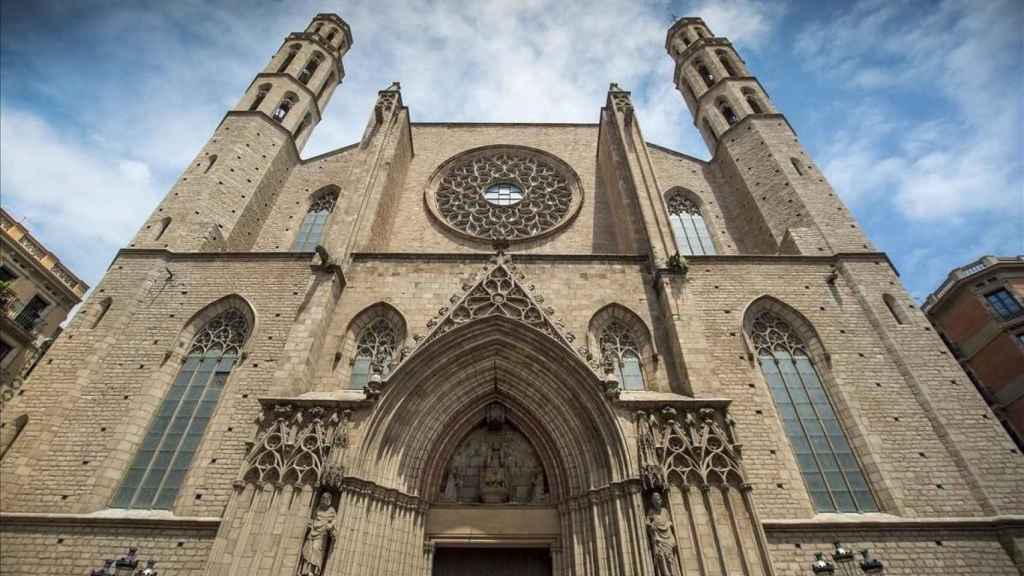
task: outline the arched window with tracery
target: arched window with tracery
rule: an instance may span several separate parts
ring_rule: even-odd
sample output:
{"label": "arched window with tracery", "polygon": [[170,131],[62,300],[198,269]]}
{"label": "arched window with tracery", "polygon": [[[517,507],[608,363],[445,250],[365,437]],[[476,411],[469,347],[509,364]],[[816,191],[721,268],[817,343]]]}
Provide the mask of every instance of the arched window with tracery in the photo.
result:
{"label": "arched window with tracery", "polygon": [[819,512],[875,512],[878,508],[857,458],[840,423],[805,343],[786,320],[769,310],[758,315],[751,325],[750,335],[759,360],[760,367],[783,422],[783,427],[792,447],[815,509]]}
{"label": "arched window with tracery", "polygon": [[675,191],[668,196],[667,201],[670,223],[679,253],[686,256],[695,255],[715,255],[716,251],[702,213],[698,205],[682,191]]}
{"label": "arched window with tracery", "polygon": [[332,213],[337,201],[338,190],[332,187],[321,191],[313,196],[295,239],[292,250],[298,252],[312,252],[321,241],[328,217]]}
{"label": "arched window with tracery", "polygon": [[642,390],[646,389],[640,354],[640,350],[635,338],[627,326],[618,320],[612,320],[602,330],[599,342],[603,363],[607,366],[611,366],[623,390]]}
{"label": "arched window with tracery", "polygon": [[183,365],[158,410],[114,498],[112,506],[117,508],[170,509],[173,505],[232,369],[238,361],[251,329],[250,316],[239,307],[231,304],[204,324],[194,337]]}
{"label": "arched window with tracery", "polygon": [[398,338],[394,325],[383,317],[378,317],[372,321],[359,332],[356,342],[356,348],[352,363],[350,389],[362,389],[367,385],[372,374],[386,375],[397,348]]}

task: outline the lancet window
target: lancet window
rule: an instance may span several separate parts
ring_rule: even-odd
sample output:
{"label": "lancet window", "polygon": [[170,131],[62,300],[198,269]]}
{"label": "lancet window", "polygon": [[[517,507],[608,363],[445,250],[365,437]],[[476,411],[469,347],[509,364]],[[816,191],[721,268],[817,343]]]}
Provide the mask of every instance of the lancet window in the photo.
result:
{"label": "lancet window", "polygon": [[312,78],[322,61],[323,55],[318,52],[313,54],[299,75],[298,80],[304,84],[308,84],[310,79]]}
{"label": "lancet window", "polygon": [[300,44],[294,44],[289,47],[289,51],[285,59],[279,67],[277,71],[279,73],[285,72],[298,53],[301,48]]}
{"label": "lancet window", "polygon": [[361,389],[368,384],[371,374],[377,373],[382,375],[387,372],[397,347],[397,339],[395,327],[385,318],[381,317],[372,321],[359,333],[356,345],[356,350],[352,365],[350,388],[355,389]]}
{"label": "lancet window", "polygon": [[274,112],[273,117],[279,123],[283,121],[291,109],[297,102],[297,96],[290,93],[283,98]]}
{"label": "lancet window", "polygon": [[313,198],[297,234],[292,249],[297,252],[309,252],[314,250],[321,242],[328,217],[332,213],[337,201],[338,191],[332,188],[318,193]]}
{"label": "lancet window", "polygon": [[257,94],[255,98],[249,108],[250,111],[254,111],[258,109],[269,93],[271,88],[271,84],[264,84],[259,86]]}
{"label": "lancet window", "polygon": [[236,307],[229,307],[208,321],[195,336],[185,361],[152,422],[111,505],[118,508],[170,509],[173,505],[232,369],[240,357],[242,347],[251,329],[248,316]]}
{"label": "lancet window", "polygon": [[792,447],[816,512],[875,512],[878,508],[862,470],[836,414],[805,344],[786,321],[771,312],[764,312],[753,321],[751,337],[758,356],[761,369],[783,422],[783,427]]}
{"label": "lancet window", "polygon": [[678,252],[682,255],[715,255],[716,251],[700,209],[693,201],[680,192],[674,192],[667,198],[667,205],[670,221]]}
{"label": "lancet window", "polygon": [[599,343],[603,361],[606,366],[610,364],[623,390],[645,390],[645,382],[640,358],[639,347],[633,335],[625,325],[617,320],[613,320],[605,326],[601,333]]}

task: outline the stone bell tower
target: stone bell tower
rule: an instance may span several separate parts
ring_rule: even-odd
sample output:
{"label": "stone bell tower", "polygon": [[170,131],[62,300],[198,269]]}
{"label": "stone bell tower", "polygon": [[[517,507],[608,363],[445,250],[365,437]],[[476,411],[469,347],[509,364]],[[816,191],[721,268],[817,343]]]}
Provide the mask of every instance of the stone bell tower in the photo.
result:
{"label": "stone bell tower", "polygon": [[288,173],[299,161],[299,153],[311,135],[334,91],[344,76],[342,60],[352,44],[352,34],[346,22],[335,14],[317,14],[305,31],[290,34],[264,69],[254,79],[237,105],[227,113],[208,142],[190,164],[129,245],[136,248],[165,248],[174,251],[244,251],[250,249]]}
{"label": "stone bell tower", "polygon": [[727,219],[743,223],[743,233],[738,240],[740,250],[749,253],[820,255],[874,250],[854,219],[840,200],[800,143],[793,128],[771,101],[766,90],[748,68],[728,39],[714,36],[701,18],[681,18],[668,30],[665,47],[675,62],[674,81],[694,117],[694,122],[712,153],[723,186],[734,191],[736,198]]}

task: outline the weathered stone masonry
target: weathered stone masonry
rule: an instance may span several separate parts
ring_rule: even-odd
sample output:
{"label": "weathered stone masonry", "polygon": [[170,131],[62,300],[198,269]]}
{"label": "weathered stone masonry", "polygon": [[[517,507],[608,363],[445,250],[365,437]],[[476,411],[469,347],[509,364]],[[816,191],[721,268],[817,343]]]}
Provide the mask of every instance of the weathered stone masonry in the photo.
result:
{"label": "weathered stone masonry", "polygon": [[[1024,459],[909,296],[884,253],[877,253],[726,38],[715,38],[700,19],[684,18],[670,28],[665,47],[677,65],[675,80],[714,156],[707,162],[646,143],[628,92],[614,83],[594,125],[412,123],[397,82],[381,91],[360,142],[305,160],[300,151],[342,78],[353,35],[340,17],[321,13],[304,32],[290,35],[128,246],[118,253],[101,283],[0,417],[3,426],[27,416],[0,463],[0,573],[36,574],[42,565],[82,575],[134,546],[165,575],[444,575],[452,548],[500,546],[540,550],[550,573],[561,575],[807,575],[813,557],[839,541],[856,550],[869,547],[890,574],[1024,574]],[[171,439],[158,424],[199,357],[193,343],[219,314],[229,310],[243,318],[244,331],[207,422],[168,507],[116,508],[114,502],[153,429]],[[857,473],[862,474],[875,508],[838,512],[820,508],[785,404],[780,403],[751,328],[766,313],[788,325],[801,350],[792,366],[813,366]],[[707,253],[685,253],[665,200],[669,193],[685,194],[707,226]],[[457,181],[468,201],[437,204],[437,190],[453,184],[451,169],[478,166]],[[557,168],[558,175],[507,169],[512,158]],[[292,251],[299,232],[319,235],[317,251]],[[488,198],[495,183],[523,194],[502,204]],[[336,192],[332,210],[310,212],[311,198]],[[613,356],[604,330],[613,324],[621,339]],[[378,320],[390,327],[368,341],[366,328]],[[887,295],[906,313],[898,322],[884,302]],[[529,191],[564,185],[564,191],[546,197]],[[98,324],[96,308],[107,297],[113,303]]]}

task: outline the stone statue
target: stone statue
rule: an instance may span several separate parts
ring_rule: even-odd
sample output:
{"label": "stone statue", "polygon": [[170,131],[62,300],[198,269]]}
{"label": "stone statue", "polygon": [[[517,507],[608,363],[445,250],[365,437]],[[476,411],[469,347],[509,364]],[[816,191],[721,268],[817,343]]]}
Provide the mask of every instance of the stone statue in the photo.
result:
{"label": "stone statue", "polygon": [[336,532],[335,521],[337,513],[332,505],[332,498],[330,493],[324,493],[320,498],[318,506],[309,524],[308,532],[302,547],[298,575],[303,576],[321,576],[326,560],[328,545],[334,538]]}
{"label": "stone statue", "polygon": [[662,495],[658,492],[653,492],[650,497],[650,508],[647,515],[646,527],[655,567],[655,576],[679,576],[675,554],[677,547],[673,526],[668,510],[664,508]]}
{"label": "stone statue", "polygon": [[545,502],[546,498],[544,481],[544,477],[541,472],[537,472],[533,479],[532,490],[533,488],[532,497],[532,503],[541,503]]}
{"label": "stone statue", "polygon": [[481,484],[480,488],[481,500],[486,503],[503,503],[507,501],[509,492],[506,477],[506,473],[501,458],[502,448],[500,444],[493,444],[487,456],[486,465],[481,476]]}
{"label": "stone statue", "polygon": [[459,489],[461,485],[461,479],[458,472],[454,467],[449,472],[444,492],[444,500],[453,502],[458,501],[459,495]]}

